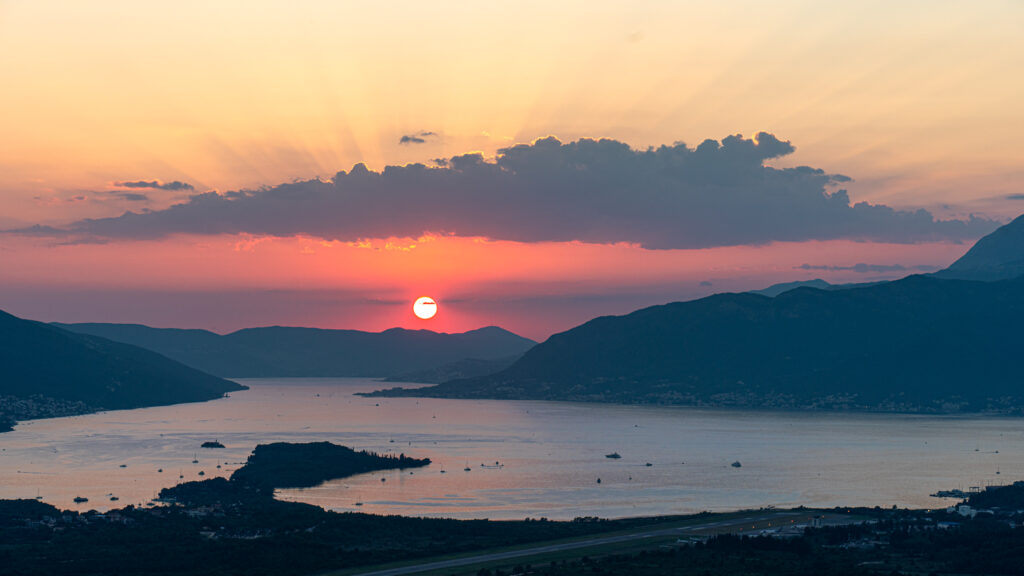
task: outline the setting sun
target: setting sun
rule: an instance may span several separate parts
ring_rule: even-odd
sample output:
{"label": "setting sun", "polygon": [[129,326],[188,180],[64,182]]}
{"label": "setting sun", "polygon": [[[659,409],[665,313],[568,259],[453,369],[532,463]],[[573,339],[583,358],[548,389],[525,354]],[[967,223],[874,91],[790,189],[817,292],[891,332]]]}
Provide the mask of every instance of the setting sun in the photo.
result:
{"label": "setting sun", "polygon": [[420,297],[415,302],[413,306],[414,314],[421,319],[429,319],[435,316],[437,312],[437,304],[431,297]]}

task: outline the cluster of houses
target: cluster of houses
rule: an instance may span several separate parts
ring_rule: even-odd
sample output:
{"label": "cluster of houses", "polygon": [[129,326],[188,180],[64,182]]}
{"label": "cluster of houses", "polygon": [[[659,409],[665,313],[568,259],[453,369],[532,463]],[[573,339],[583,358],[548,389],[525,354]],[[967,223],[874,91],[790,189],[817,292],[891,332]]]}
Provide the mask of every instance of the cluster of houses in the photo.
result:
{"label": "cluster of houses", "polygon": [[80,514],[72,514],[66,513],[59,516],[46,515],[38,519],[29,519],[25,520],[27,527],[46,527],[55,530],[60,530],[66,527],[76,525],[84,525],[104,523],[129,525],[135,523],[135,519],[121,513],[118,509],[104,513],[93,511]]}

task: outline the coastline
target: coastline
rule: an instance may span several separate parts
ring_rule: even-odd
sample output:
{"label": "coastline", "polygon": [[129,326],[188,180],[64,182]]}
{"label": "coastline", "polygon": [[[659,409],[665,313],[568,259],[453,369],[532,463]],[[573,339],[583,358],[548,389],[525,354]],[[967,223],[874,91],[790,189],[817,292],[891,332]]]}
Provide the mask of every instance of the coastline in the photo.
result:
{"label": "coastline", "polygon": [[209,402],[226,398],[232,393],[248,390],[250,387],[231,381],[240,388],[225,392],[215,397],[185,400],[173,402],[150,403],[112,408],[93,406],[83,402],[59,399],[40,395],[26,397],[12,396],[0,396],[0,433],[12,432],[18,424],[33,421],[69,417],[124,410]]}
{"label": "coastline", "polygon": [[431,398],[455,400],[492,400],[562,402],[603,405],[675,407],[714,410],[754,411],[773,413],[802,413],[806,414],[823,413],[878,414],[959,417],[968,418],[1003,417],[1024,417],[1024,403],[1001,409],[978,410],[961,410],[948,403],[938,407],[915,404],[884,403],[877,405],[860,405],[847,399],[841,400],[826,397],[801,403],[792,398],[750,395],[728,399],[698,399],[694,397],[637,397],[626,399],[617,396],[611,399],[592,395],[563,395],[537,396],[526,394],[461,394],[438,389],[440,385],[423,384],[419,387],[396,387],[365,392],[357,392],[352,395],[365,398]]}

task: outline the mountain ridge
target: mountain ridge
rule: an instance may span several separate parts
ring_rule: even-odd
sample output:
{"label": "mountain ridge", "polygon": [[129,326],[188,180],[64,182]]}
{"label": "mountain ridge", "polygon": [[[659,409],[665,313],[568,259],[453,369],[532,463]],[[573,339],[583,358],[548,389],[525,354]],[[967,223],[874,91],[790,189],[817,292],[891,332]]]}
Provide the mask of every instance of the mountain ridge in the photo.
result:
{"label": "mountain ridge", "polygon": [[228,392],[246,389],[236,383],[201,372],[149,350],[89,335],[73,333],[51,325],[23,319],[0,310],[0,419],[9,425],[13,420],[90,412],[102,409],[122,409],[216,399]]}
{"label": "mountain ridge", "polygon": [[1024,275],[1024,214],[977,241],[961,258],[943,270],[933,274],[938,277],[943,278],[991,281],[1016,277]]}
{"label": "mountain ridge", "polygon": [[429,369],[470,358],[489,360],[520,354],[537,343],[499,327],[488,326],[460,333],[444,333],[423,329],[391,328],[378,333],[357,330],[275,326],[245,328],[223,335],[200,329],[154,328],[139,324],[82,323],[76,324],[54,323],[58,327],[76,332],[96,335],[117,341],[133,343],[212,374],[229,377],[386,377]]}
{"label": "mountain ridge", "polygon": [[824,408],[924,412],[1020,411],[1024,404],[1016,358],[1021,342],[1017,326],[1024,324],[1024,278],[994,282],[949,280],[914,274],[894,282],[842,290],[794,289],[773,298],[749,293],[723,293],[696,300],[648,307],[623,316],[601,316],[539,344],[506,370],[484,377],[449,381],[438,386],[406,391],[381,391],[379,395],[578,400],[776,408]]}

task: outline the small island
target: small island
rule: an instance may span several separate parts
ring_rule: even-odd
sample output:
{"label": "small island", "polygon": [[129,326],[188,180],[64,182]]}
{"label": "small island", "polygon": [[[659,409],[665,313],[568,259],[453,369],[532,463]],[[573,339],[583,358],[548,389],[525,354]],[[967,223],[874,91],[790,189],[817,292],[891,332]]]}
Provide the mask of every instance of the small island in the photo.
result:
{"label": "small island", "polygon": [[403,455],[380,455],[372,452],[360,451],[325,441],[308,443],[291,443],[281,442],[257,446],[242,467],[236,470],[229,479],[217,478],[203,481],[187,482],[161,491],[159,495],[161,501],[188,504],[223,502],[246,502],[272,500],[275,489],[312,487],[326,481],[373,471],[422,467],[432,463],[428,458],[414,458]]}
{"label": "small island", "polygon": [[209,448],[213,449],[220,448],[226,448],[223,444],[216,440],[214,441],[206,441],[201,444],[201,448]]}
{"label": "small island", "polygon": [[234,472],[230,481],[239,481],[261,486],[279,488],[298,488],[315,486],[325,481],[378,470],[399,469],[427,466],[432,462],[427,458],[419,459],[400,455],[381,455],[372,452],[358,451],[325,441],[301,444],[283,442],[257,446],[248,459],[246,465]]}

